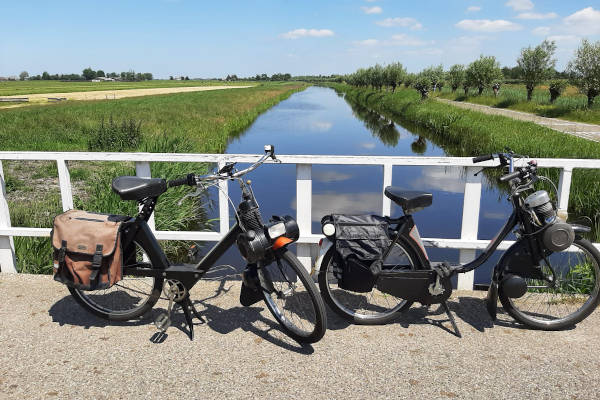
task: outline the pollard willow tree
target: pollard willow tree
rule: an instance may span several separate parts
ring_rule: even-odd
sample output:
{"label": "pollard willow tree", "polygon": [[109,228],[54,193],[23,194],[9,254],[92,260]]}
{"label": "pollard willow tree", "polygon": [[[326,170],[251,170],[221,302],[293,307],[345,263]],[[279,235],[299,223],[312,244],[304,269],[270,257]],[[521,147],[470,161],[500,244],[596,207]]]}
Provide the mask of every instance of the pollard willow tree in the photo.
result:
{"label": "pollard willow tree", "polygon": [[484,89],[489,86],[495,81],[501,80],[503,76],[498,62],[494,56],[484,57],[482,54],[479,59],[472,62],[466,70],[466,79],[469,83],[471,85],[478,88],[478,94],[481,95]]}
{"label": "pollard willow tree", "polygon": [[465,82],[465,67],[460,64],[455,64],[449,70],[446,75],[453,93]]}
{"label": "pollard willow tree", "polygon": [[544,40],[542,43],[534,48],[530,46],[521,50],[521,53],[517,60],[517,64],[521,71],[521,77],[525,84],[527,91],[527,101],[531,101],[534,88],[545,80],[550,78],[553,74],[556,61],[553,56],[556,49],[556,45],[554,41]]}
{"label": "pollard willow tree", "polygon": [[443,81],[445,77],[442,64],[437,66],[431,66],[423,70],[420,74],[422,77],[426,77],[430,82],[430,86],[435,92],[437,88],[443,87]]}
{"label": "pollard willow tree", "polygon": [[384,70],[384,75],[385,85],[392,87],[392,92],[395,92],[396,87],[401,85],[404,80],[406,76],[406,71],[402,64],[398,62],[387,65]]}
{"label": "pollard willow tree", "polygon": [[575,58],[569,62],[567,69],[570,81],[574,86],[578,87],[580,91],[586,95],[588,100],[587,104],[590,106],[593,104],[594,98],[600,94],[600,41],[591,44],[587,39],[583,39],[581,45],[576,51]]}

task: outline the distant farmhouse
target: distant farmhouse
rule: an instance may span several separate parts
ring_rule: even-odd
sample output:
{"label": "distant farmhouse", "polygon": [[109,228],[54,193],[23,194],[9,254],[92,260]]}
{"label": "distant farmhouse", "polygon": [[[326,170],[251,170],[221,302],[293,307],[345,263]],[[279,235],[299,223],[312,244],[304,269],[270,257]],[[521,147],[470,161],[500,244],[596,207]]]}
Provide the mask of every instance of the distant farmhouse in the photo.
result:
{"label": "distant farmhouse", "polygon": [[0,77],[0,81],[16,81],[18,78],[15,76],[11,76],[7,77]]}
{"label": "distant farmhouse", "polygon": [[99,77],[92,79],[91,82],[113,82],[117,80],[118,79],[113,78],[103,77]]}

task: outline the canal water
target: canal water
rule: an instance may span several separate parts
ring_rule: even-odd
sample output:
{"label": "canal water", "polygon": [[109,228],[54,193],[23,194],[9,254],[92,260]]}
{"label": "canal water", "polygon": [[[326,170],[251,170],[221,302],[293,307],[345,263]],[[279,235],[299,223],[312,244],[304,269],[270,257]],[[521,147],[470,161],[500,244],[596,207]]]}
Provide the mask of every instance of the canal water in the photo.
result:
{"label": "canal water", "polygon": [[[406,128],[362,107],[351,103],[330,88],[310,87],[283,101],[262,115],[245,131],[229,143],[226,152],[234,154],[262,154],[264,144],[274,144],[277,154],[299,154],[385,156],[448,156],[442,145],[438,145]],[[312,232],[320,234],[320,218],[331,213],[367,213],[382,214],[382,195],[383,167],[377,166],[313,165],[312,170]],[[437,238],[460,238],[465,178],[465,169],[460,167],[429,167],[395,166],[393,170],[392,185],[409,190],[421,190],[433,193],[433,205],[413,215],[422,237]],[[276,164],[265,164],[248,175],[265,218],[274,215],[295,215],[296,165]],[[504,194],[489,182],[485,182],[482,192],[478,239],[491,239],[510,215],[511,207]],[[458,262],[458,250],[427,248],[430,260]],[[498,254],[475,272],[475,283],[489,284],[492,268],[499,256]],[[239,266],[244,264],[236,249],[231,249],[219,262]],[[237,206],[240,196],[240,190],[236,183],[229,182],[229,194]],[[218,218],[217,191],[209,193],[215,205],[208,213],[210,218]],[[401,216],[402,210],[392,203],[392,216]]]}

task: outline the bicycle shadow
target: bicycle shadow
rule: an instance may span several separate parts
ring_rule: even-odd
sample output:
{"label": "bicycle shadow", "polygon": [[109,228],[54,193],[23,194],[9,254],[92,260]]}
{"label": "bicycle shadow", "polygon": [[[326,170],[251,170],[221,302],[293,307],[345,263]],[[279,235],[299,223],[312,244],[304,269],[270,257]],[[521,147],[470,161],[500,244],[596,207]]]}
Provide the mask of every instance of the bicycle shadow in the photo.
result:
{"label": "bicycle shadow", "polygon": [[[224,287],[228,279],[223,279],[213,295],[200,300],[192,300],[195,306],[202,306],[198,310],[203,320],[193,319],[194,326],[200,326],[205,325],[219,334],[228,334],[238,329],[255,334],[260,338],[285,349],[302,354],[314,354],[314,348],[309,344],[301,344],[288,337],[277,322],[262,315],[266,307],[253,306],[249,307],[236,306],[232,308],[224,309],[208,302],[208,301],[228,293],[232,289]],[[139,326],[151,324],[158,315],[168,310],[162,307],[156,307],[138,319],[126,321],[108,321],[98,317],[86,311],[70,295],[62,298],[52,305],[48,312],[54,322],[61,326],[66,325],[82,326],[85,330],[94,327],[103,328],[107,326]],[[190,333],[181,307],[176,306],[171,317],[171,329],[175,328],[187,335]],[[148,339],[155,344],[163,343],[168,337],[167,333],[161,334],[157,331]],[[132,295],[131,298],[122,300],[135,302],[136,298]]]}
{"label": "bicycle shadow", "polygon": [[[255,306],[246,307],[240,306],[229,308],[222,308],[209,302],[211,300],[228,293],[233,286],[225,287],[227,279],[219,280],[219,285],[214,294],[203,299],[197,300],[192,300],[193,305],[197,308],[202,320],[194,319],[194,326],[200,326],[205,325],[217,333],[226,335],[238,329],[255,334],[258,337],[282,348],[302,354],[310,354],[314,353],[313,345],[299,343],[289,337],[281,328],[279,323],[262,315],[267,307]],[[183,313],[179,307],[175,319],[179,323],[178,328],[188,334],[188,330]]]}
{"label": "bicycle shadow", "polygon": [[[449,299],[447,303],[457,322],[461,321],[469,327],[481,332],[496,326],[518,329],[529,329],[515,321],[499,306],[497,311],[498,315],[496,321],[492,320],[486,308],[485,298],[466,296],[459,296],[458,299],[454,298]],[[448,318],[438,318],[447,315],[441,304],[425,306],[415,302],[408,310],[398,313],[396,318],[388,324],[396,324],[408,329],[412,325],[420,325],[425,324],[437,326],[447,332],[456,335]],[[352,323],[340,316],[327,305],[328,317],[328,328],[333,330],[344,329]],[[365,304],[364,295],[347,292],[344,292],[344,304]],[[371,305],[370,310],[376,312],[382,312],[387,309]]]}

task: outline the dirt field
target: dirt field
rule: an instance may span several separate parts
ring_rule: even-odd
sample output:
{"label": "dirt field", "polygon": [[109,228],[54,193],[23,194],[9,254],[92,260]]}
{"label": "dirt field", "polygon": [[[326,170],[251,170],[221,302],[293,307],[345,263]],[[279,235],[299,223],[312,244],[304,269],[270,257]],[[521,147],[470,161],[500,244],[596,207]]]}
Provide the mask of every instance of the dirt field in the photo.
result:
{"label": "dirt field", "polygon": [[156,88],[116,90],[79,92],[61,93],[51,93],[8,96],[3,96],[3,98],[17,98],[28,97],[30,102],[9,105],[4,107],[0,104],[1,109],[20,107],[35,104],[53,104],[47,99],[52,98],[65,98],[68,100],[101,100],[108,99],[110,100],[131,97],[156,95],[211,90],[245,88],[252,87],[252,85],[238,86],[208,86],[186,87]]}

